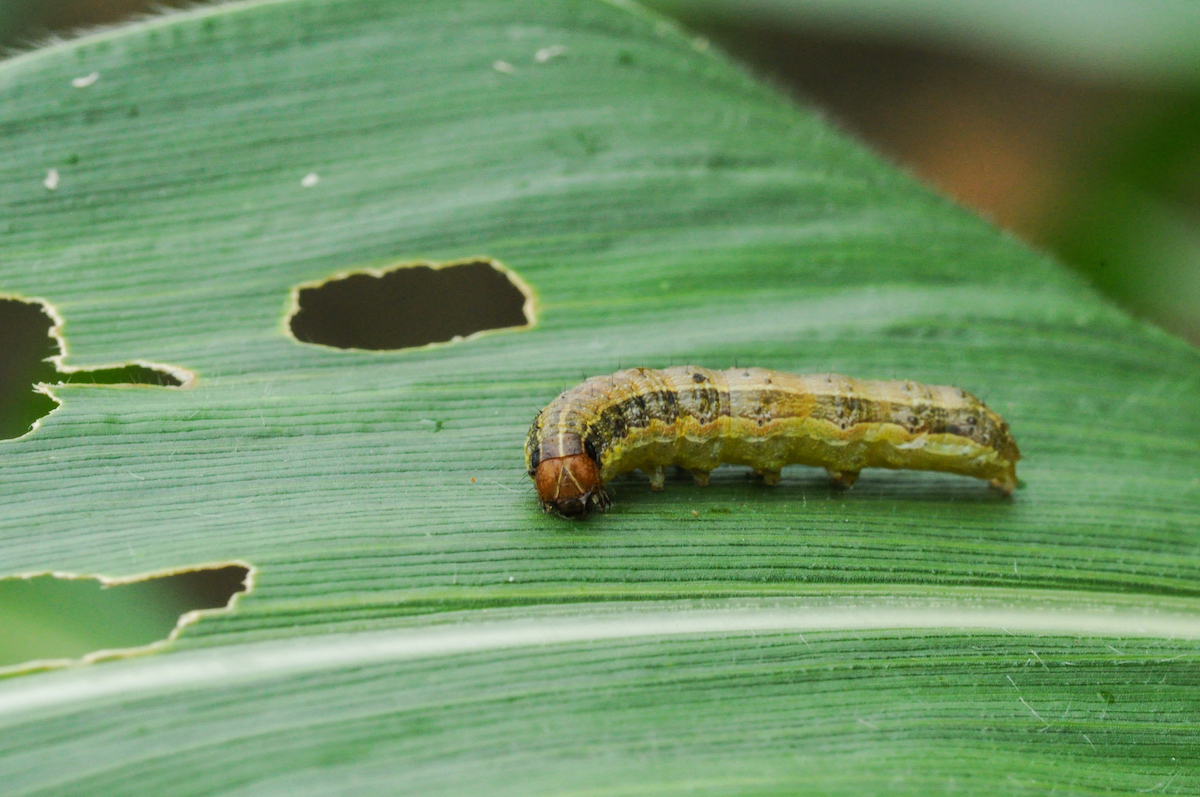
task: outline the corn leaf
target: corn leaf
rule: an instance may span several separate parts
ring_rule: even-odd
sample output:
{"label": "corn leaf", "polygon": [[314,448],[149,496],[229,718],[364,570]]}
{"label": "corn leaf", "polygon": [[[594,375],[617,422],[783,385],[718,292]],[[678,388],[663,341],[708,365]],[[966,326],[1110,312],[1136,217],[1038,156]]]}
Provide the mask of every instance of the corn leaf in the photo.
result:
{"label": "corn leaf", "polygon": [[[0,443],[0,575],[63,572],[119,578],[230,561],[254,567],[254,588],[229,612],[200,620],[164,650],[0,681],[0,768],[7,795],[535,794],[1195,793],[1200,695],[1200,353],[1115,309],[1059,266],[911,179],[666,21],[621,2],[262,0],[177,13],[48,47],[0,62],[0,293],[48,302],[63,320],[67,367],[102,368],[138,362],[194,372],[190,388],[70,383],[49,388],[61,405],[26,436]],[[817,470],[792,467],[774,489],[725,468],[705,490],[679,479],[655,494],[637,476],[615,484],[615,507],[581,524],[542,514],[523,468],[522,442],[534,413],[567,386],[623,366],[754,366],[963,386],[1006,416],[1022,448],[1022,489],[1006,500],[978,482],[945,474],[875,471],[841,494]],[[533,290],[535,325],[402,352],[345,350],[296,342],[286,324],[295,288],[353,270],[484,257],[501,262]]]}

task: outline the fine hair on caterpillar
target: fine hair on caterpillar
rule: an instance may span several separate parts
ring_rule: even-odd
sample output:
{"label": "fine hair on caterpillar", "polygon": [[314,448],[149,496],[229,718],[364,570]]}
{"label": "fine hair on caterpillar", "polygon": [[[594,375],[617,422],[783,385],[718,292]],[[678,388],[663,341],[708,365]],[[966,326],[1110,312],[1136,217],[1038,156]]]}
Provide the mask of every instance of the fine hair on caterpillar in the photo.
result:
{"label": "fine hair on caterpillar", "polygon": [[1021,455],[1005,421],[976,397],[956,387],[926,385],[908,381],[867,381],[834,374],[795,375],[759,368],[740,368],[718,371],[692,366],[661,369],[636,368],[590,379],[562,393],[536,416],[525,445],[526,466],[544,510],[566,517],[583,517],[612,503],[603,486],[615,476],[638,469],[649,475],[651,490],[663,490],[665,468],[674,465],[690,470],[698,485],[707,485],[710,472],[721,463],[750,466],[770,485],[778,484],[782,467],[795,463],[826,468],[835,484],[850,488],[864,467],[942,471],[980,478],[1009,496],[1017,484],[1015,466]]}

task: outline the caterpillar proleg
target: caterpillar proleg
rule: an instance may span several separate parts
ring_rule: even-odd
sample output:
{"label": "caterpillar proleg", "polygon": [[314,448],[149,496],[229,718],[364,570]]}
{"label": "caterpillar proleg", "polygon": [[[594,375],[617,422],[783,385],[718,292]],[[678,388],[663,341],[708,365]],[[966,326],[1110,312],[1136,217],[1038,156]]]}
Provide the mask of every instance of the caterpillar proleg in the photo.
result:
{"label": "caterpillar proleg", "polygon": [[723,372],[685,365],[661,370],[637,368],[592,378],[560,395],[536,416],[525,445],[526,464],[544,510],[568,517],[583,516],[611,505],[603,485],[617,475],[639,468],[650,476],[651,489],[662,490],[665,466],[676,465],[691,471],[698,484],[707,484],[710,472],[721,463],[751,466],[767,484],[777,484],[784,465],[799,464],[825,467],[835,483],[849,488],[864,467],[944,471],[984,479],[1007,495],[1016,487],[1015,465],[1021,455],[1005,421],[973,395],[955,387],[926,385],[908,381],[865,381],[834,374],[795,375],[759,368],[735,368]]}

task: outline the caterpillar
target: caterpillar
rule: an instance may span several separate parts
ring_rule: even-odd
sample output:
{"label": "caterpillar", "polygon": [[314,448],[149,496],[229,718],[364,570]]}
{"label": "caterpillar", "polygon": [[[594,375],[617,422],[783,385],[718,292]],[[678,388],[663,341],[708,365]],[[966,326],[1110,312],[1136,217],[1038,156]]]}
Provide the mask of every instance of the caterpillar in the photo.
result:
{"label": "caterpillar", "polygon": [[826,468],[836,486],[850,487],[865,467],[943,471],[984,479],[1008,496],[1017,485],[1015,467],[1020,455],[1007,423],[972,394],[955,387],[926,385],[908,381],[867,381],[834,374],[794,375],[761,368],[737,368],[721,371],[685,365],[661,370],[635,368],[591,379],[563,393],[536,415],[525,444],[526,466],[544,510],[566,517],[583,517],[612,503],[604,484],[616,476],[639,468],[650,476],[650,489],[663,490],[665,466],[678,465],[690,471],[698,485],[707,485],[710,472],[721,463],[751,466],[768,485],[778,484],[783,466],[798,463]]}

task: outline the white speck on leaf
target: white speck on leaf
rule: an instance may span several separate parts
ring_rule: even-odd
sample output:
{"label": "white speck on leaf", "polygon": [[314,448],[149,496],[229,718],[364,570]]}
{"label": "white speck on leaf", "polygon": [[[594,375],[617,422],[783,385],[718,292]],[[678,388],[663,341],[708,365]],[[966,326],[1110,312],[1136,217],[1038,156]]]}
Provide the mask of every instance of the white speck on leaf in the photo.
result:
{"label": "white speck on leaf", "polygon": [[514,582],[515,578],[510,576],[508,579],[509,583]]}
{"label": "white speck on leaf", "polygon": [[60,178],[59,173],[57,169],[52,168],[48,170],[46,177],[43,179],[43,184],[46,189],[52,191],[56,190],[59,184]]}
{"label": "white speck on leaf", "polygon": [[515,66],[503,60],[496,60],[492,66],[494,70],[501,73],[510,75],[515,74],[517,70]]}
{"label": "white speck on leaf", "polygon": [[566,54],[568,47],[558,44],[543,48],[537,51],[534,57],[535,61],[539,63],[544,63],[556,57]]}
{"label": "white speck on leaf", "polygon": [[92,72],[90,74],[72,79],[71,84],[74,88],[80,89],[88,87],[92,85],[98,80],[100,76],[98,72]]}
{"label": "white speck on leaf", "polygon": [[316,186],[320,182],[320,178],[318,174],[314,172],[312,172],[303,177],[301,181],[301,186],[305,188],[311,188]]}

